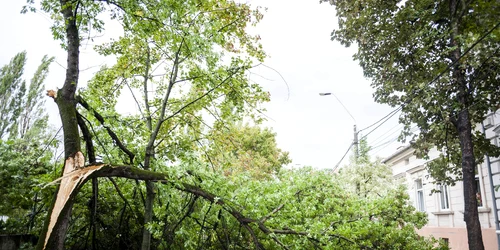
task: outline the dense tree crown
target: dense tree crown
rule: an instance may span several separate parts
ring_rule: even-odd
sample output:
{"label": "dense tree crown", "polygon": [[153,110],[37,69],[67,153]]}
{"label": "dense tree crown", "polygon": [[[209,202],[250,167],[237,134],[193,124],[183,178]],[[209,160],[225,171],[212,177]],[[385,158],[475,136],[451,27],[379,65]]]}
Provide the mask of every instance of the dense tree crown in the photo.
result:
{"label": "dense tree crown", "polygon": [[[471,124],[481,123],[489,112],[498,108],[500,104],[499,66],[500,32],[497,16],[500,11],[500,7],[496,1],[456,1],[455,13],[449,13],[450,1],[419,0],[411,1],[339,1],[333,0],[329,2],[336,7],[340,27],[332,32],[332,38],[347,46],[356,43],[359,51],[353,56],[360,64],[364,71],[365,76],[369,77],[375,90],[374,97],[376,101],[396,107],[403,107],[400,122],[406,125],[405,135],[411,135],[410,130],[414,123],[420,128],[420,134],[411,138],[423,157],[433,145],[441,149],[446,148],[444,157],[448,158],[450,163],[445,165],[444,173],[448,171],[456,177],[461,178],[461,156],[457,126],[459,112],[465,108],[469,111]],[[483,154],[498,155],[498,150],[478,132],[473,136],[477,159],[482,159]],[[467,90],[465,103],[461,102],[459,98],[460,92],[453,69],[458,68],[464,74]],[[458,46],[462,54],[458,61],[453,56],[453,50]],[[454,45],[450,39],[454,32],[459,32]],[[438,176],[442,180],[445,174]]]}
{"label": "dense tree crown", "polygon": [[477,164],[485,154],[498,156],[500,152],[499,148],[491,144],[481,133],[474,130],[473,125],[481,123],[489,112],[498,109],[500,102],[500,56],[500,32],[498,18],[500,7],[497,1],[421,0],[398,1],[360,0],[322,0],[336,6],[339,27],[332,32],[332,39],[349,46],[355,42],[359,49],[354,57],[360,64],[364,71],[365,76],[370,78],[375,89],[374,97],[377,102],[386,103],[403,111],[399,121],[405,125],[404,135],[409,136],[412,125],[418,126],[420,134],[412,136],[418,155],[425,158],[430,147],[435,146],[442,152],[441,159],[428,166],[432,175],[439,181],[451,184],[458,180],[464,180],[465,215],[470,249],[483,249],[481,233],[476,204],[474,175]]}
{"label": "dense tree crown", "polygon": [[37,233],[41,226],[41,220],[47,200],[46,198],[51,191],[50,189],[43,190],[42,186],[52,179],[51,173],[52,167],[51,162],[56,141],[47,125],[47,117],[44,111],[42,95],[43,89],[43,82],[48,72],[48,68],[53,59],[45,56],[27,87],[23,74],[27,56],[26,52],[20,52],[11,61],[0,69],[0,124],[0,186],[2,190],[0,194],[0,215],[10,218],[5,222],[0,221],[0,233]]}

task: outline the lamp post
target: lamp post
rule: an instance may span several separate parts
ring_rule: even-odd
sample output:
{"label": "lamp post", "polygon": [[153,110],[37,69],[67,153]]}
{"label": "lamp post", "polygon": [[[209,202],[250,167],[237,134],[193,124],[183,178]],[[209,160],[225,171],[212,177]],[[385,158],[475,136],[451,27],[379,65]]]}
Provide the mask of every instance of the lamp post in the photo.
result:
{"label": "lamp post", "polygon": [[353,146],[354,144],[354,159],[356,164],[358,158],[359,152],[358,132],[357,130],[356,121],[355,119],[349,111],[340,100],[336,95],[330,92],[326,92],[324,93],[319,93],[320,96],[324,96],[333,95],[342,106],[352,119],[353,119],[354,123],[353,127],[354,133]]}

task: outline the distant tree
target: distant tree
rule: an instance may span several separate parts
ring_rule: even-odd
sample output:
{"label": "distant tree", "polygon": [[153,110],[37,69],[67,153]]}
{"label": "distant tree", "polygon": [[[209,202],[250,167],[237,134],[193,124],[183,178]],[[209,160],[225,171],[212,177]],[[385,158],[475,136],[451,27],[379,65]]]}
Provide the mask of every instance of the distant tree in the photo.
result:
{"label": "distant tree", "polygon": [[347,46],[356,43],[358,51],[353,57],[361,63],[365,76],[372,79],[372,85],[375,89],[374,100],[402,109],[400,120],[405,126],[404,135],[410,135],[411,124],[416,124],[421,132],[413,138],[418,155],[424,157],[433,145],[444,153],[441,157],[445,160],[446,164],[433,164],[432,174],[443,182],[452,183],[457,180],[463,180],[464,196],[464,219],[467,226],[469,249],[484,249],[477,209],[475,174],[477,164],[485,154],[498,156],[500,151],[478,132],[474,131],[474,125],[484,120],[487,114],[500,106],[500,85],[498,81],[500,74],[500,32],[498,18],[500,7],[498,1],[420,0],[401,1],[397,0],[386,1],[346,0],[322,0],[336,6],[339,28],[332,32],[332,38]]}
{"label": "distant tree", "polygon": [[216,168],[223,171],[225,175],[237,175],[246,172],[255,178],[266,178],[278,173],[282,166],[292,163],[287,153],[278,148],[275,137],[277,135],[268,128],[263,129],[257,126],[243,125],[235,123],[226,123],[215,127],[209,134],[209,148],[204,156],[208,163],[213,165]]}
{"label": "distant tree", "polygon": [[41,217],[47,209],[45,202],[50,198],[49,190],[42,190],[41,186],[50,180],[51,161],[53,157],[50,150],[54,148],[56,141],[50,139],[47,123],[47,116],[44,109],[42,95],[43,83],[48,73],[48,68],[53,59],[44,56],[40,65],[31,80],[30,84],[27,89],[25,82],[22,78],[26,60],[26,52],[21,52],[14,57],[8,65],[3,66],[0,70],[0,115],[0,136],[0,185],[3,189],[0,193],[0,215],[9,217],[5,224],[0,226],[0,232],[7,233],[38,233],[42,224]]}
{"label": "distant tree", "polygon": [[371,198],[382,197],[398,188],[399,184],[393,177],[391,168],[381,162],[379,158],[374,161],[370,159],[369,153],[370,148],[367,143],[366,138],[359,141],[359,154],[355,161],[353,156],[350,162],[351,163],[341,169],[339,177],[344,180],[342,185],[345,185],[345,190],[356,195],[367,198]]}
{"label": "distant tree", "polygon": [[[13,138],[24,137],[30,129],[44,129],[46,126],[46,116],[43,109],[44,101],[41,97],[44,87],[43,83],[48,73],[49,66],[54,59],[44,55],[41,63],[31,80],[30,84],[27,89],[26,82],[23,78],[24,69],[26,62],[26,51],[17,54],[8,64],[3,66],[0,70],[0,98],[3,102],[0,102],[0,138],[4,138],[8,137]],[[42,131],[34,131],[33,135]]]}

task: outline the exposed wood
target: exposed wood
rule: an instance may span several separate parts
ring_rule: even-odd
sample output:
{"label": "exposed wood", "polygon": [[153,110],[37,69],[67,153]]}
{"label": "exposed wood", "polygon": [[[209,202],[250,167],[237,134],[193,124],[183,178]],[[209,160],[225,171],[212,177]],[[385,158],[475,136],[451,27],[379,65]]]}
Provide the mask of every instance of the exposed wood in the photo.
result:
{"label": "exposed wood", "polygon": [[51,213],[47,231],[45,236],[45,240],[43,249],[45,249],[50,238],[54,227],[60,216],[73,194],[78,191],[78,186],[86,181],[86,178],[96,170],[100,169],[104,164],[92,166],[87,168],[83,168],[85,165],[85,160],[83,155],[81,152],[77,152],[75,156],[67,158],[65,162],[65,167],[63,176],[55,181],[61,181],[57,194],[57,198],[55,202]]}

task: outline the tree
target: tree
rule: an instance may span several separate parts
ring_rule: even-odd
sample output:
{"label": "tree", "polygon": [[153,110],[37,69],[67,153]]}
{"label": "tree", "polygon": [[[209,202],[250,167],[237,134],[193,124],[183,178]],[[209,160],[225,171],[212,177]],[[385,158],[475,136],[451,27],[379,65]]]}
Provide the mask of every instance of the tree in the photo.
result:
{"label": "tree", "polygon": [[391,168],[383,163],[378,159],[374,161],[371,160],[369,154],[370,148],[365,137],[365,139],[360,140],[359,145],[359,154],[356,160],[352,157],[349,165],[342,168],[340,172],[340,178],[344,180],[345,190],[355,195],[368,199],[386,196],[388,193],[392,192],[399,187],[401,183],[398,183],[393,177]]}
{"label": "tree", "polygon": [[41,91],[43,88],[43,83],[48,73],[48,67],[54,59],[44,56],[27,89],[25,80],[22,79],[26,60],[26,51],[17,54],[8,65],[3,66],[0,70],[0,98],[2,101],[0,104],[0,138],[13,138],[24,137],[29,129],[39,128],[42,129],[45,127],[46,117],[42,114],[44,101],[41,97]]}
{"label": "tree", "polygon": [[[59,184],[38,243],[37,249],[63,249],[68,235],[72,241],[102,235],[101,230],[93,232],[70,219],[73,211],[84,211],[85,201],[89,201],[90,219],[85,224],[101,223],[112,229],[113,237],[102,237],[105,248],[133,247],[150,248],[152,241],[165,248],[256,248],[322,248],[369,247],[387,249],[392,245],[431,249],[433,244],[418,237],[413,229],[423,224],[422,217],[406,204],[405,197],[399,193],[370,207],[360,199],[348,200],[340,191],[329,175],[309,170],[283,173],[275,178],[257,180],[245,173],[229,179],[200,160],[203,136],[209,125],[203,117],[209,115],[223,123],[250,114],[267,95],[258,85],[250,85],[243,72],[265,56],[256,38],[246,34],[246,26],[262,18],[259,11],[232,1],[65,1],[44,0],[41,7],[54,18],[53,34],[61,40],[68,53],[66,79],[61,89],[49,92],[59,109],[64,135],[65,161],[61,177],[52,182]],[[122,23],[125,32],[121,38],[98,48],[101,53],[117,55],[117,64],[101,70],[85,89],[78,93],[79,46],[84,33],[90,30],[102,30],[104,23],[96,18],[105,10]],[[140,114],[120,115],[115,110],[119,93],[125,87],[130,90]],[[101,188],[116,191],[108,202],[98,202]],[[121,232],[141,235],[134,245],[128,245]],[[115,213],[99,217],[98,209],[120,211],[120,217]],[[123,200],[123,210],[117,210],[116,200]],[[158,65],[165,69],[157,75],[153,71]],[[81,149],[81,136],[85,145],[86,160]],[[91,188],[84,185],[90,179],[93,183]],[[97,162],[100,154],[106,163]],[[343,212],[342,207],[356,209]],[[92,249],[101,247],[93,242]],[[73,218],[84,217],[77,213]],[[125,225],[134,219],[135,224]],[[145,187],[138,184],[145,180]],[[119,245],[113,245],[115,237]],[[103,190],[107,196],[111,191]]]}
{"label": "tree", "polygon": [[[57,1],[47,0],[41,2],[42,9],[55,17],[53,32],[55,38],[60,39],[68,52],[68,63],[65,82],[62,88],[48,93],[57,102],[63,126],[66,160],[60,185],[56,193],[56,198],[47,218],[46,226],[40,237],[39,248],[61,249],[63,245],[76,195],[88,178],[103,176],[111,177],[116,175],[146,181],[147,193],[145,204],[144,229],[142,248],[149,249],[151,236],[146,227],[151,221],[155,188],[152,181],[164,180],[169,175],[152,173],[153,167],[181,159],[184,155],[167,155],[157,161],[157,151],[167,149],[172,143],[184,147],[189,134],[179,144],[176,137],[169,137],[172,128],[184,129],[200,123],[191,121],[201,115],[199,111],[208,103],[218,104],[223,117],[231,115],[229,104],[238,109],[251,105],[264,96],[258,86],[249,86],[243,74],[251,65],[253,59],[262,60],[264,55],[258,43],[258,37],[251,37],[244,31],[248,23],[260,20],[261,14],[247,5],[226,1],[189,1],[181,2],[145,1],[140,4],[135,1],[102,2],[98,1]],[[104,4],[111,8],[111,17],[118,20],[123,24],[125,36],[114,42],[99,48],[103,54],[118,54],[118,65],[112,70],[103,70],[94,81],[95,85],[102,85],[101,91],[109,90],[113,80],[119,78],[131,83],[126,85],[131,89],[140,87],[144,89],[144,103],[137,106],[145,111],[140,115],[146,120],[146,124],[135,123],[137,129],[144,129],[143,139],[137,141],[138,148],[131,151],[110,127],[92,104],[101,104],[100,95],[91,96],[88,100],[77,94],[80,34],[93,30],[102,31],[104,23],[96,17],[104,9]],[[78,103],[102,124],[116,145],[128,158],[123,166],[96,164],[95,150],[87,122],[89,118],[83,116],[76,108]],[[174,86],[184,83],[192,85],[188,94],[180,98],[173,99]],[[80,149],[80,130],[86,144],[88,160],[92,165],[83,169],[85,161]],[[151,73],[154,66],[163,66],[167,70],[156,81]],[[195,194],[199,189],[186,184],[181,190]],[[153,82],[157,88],[154,95],[150,98],[149,82]],[[205,198],[213,202],[215,195],[205,194]],[[147,171],[138,171],[133,165],[137,164]],[[144,78],[142,82],[137,82],[137,73]],[[24,11],[33,10],[33,6],[26,6]],[[69,180],[67,175],[79,175]],[[244,52],[245,57],[233,56]],[[139,146],[145,146],[143,155]],[[247,96],[254,97],[248,101]]]}
{"label": "tree", "polygon": [[467,226],[469,249],[484,249],[478,215],[475,194],[475,170],[478,160],[486,153],[490,155],[499,155],[499,150],[478,133],[474,132],[472,124],[477,124],[484,120],[487,113],[498,108],[500,100],[500,85],[498,85],[500,31],[497,16],[500,11],[500,7],[496,1],[460,1],[456,0],[438,1],[431,0],[419,1],[357,1],[329,0],[336,8],[340,27],[332,32],[332,38],[347,46],[356,43],[359,51],[353,57],[360,62],[366,76],[372,79],[372,86],[376,89],[374,96],[377,102],[386,103],[403,111],[399,121],[406,125],[404,135],[409,135],[412,122],[420,128],[419,136],[414,136],[416,147],[420,156],[425,156],[432,144],[445,152],[442,157],[448,163],[440,166],[440,176],[454,176],[443,181],[463,180],[465,205],[464,218]]}
{"label": "tree", "polygon": [[243,173],[249,173],[254,178],[268,178],[279,172],[282,166],[292,163],[287,152],[283,152],[277,146],[274,133],[268,128],[261,129],[259,126],[254,126],[229,123],[214,127],[209,136],[209,147],[204,155],[208,163],[223,171],[225,175],[239,175]]}
{"label": "tree", "polygon": [[9,217],[6,223],[0,227],[0,231],[7,233],[29,233],[38,232],[41,225],[38,215],[43,214],[48,190],[42,190],[41,186],[50,179],[52,151],[56,141],[52,140],[47,123],[47,117],[44,110],[41,92],[45,78],[48,73],[48,68],[53,59],[44,56],[40,65],[31,80],[30,85],[26,89],[26,83],[22,77],[26,60],[26,52],[21,52],[14,57],[9,64],[2,67],[0,71],[0,97],[2,101],[0,105],[0,184],[3,188],[0,198],[3,202],[0,205],[0,215]]}

